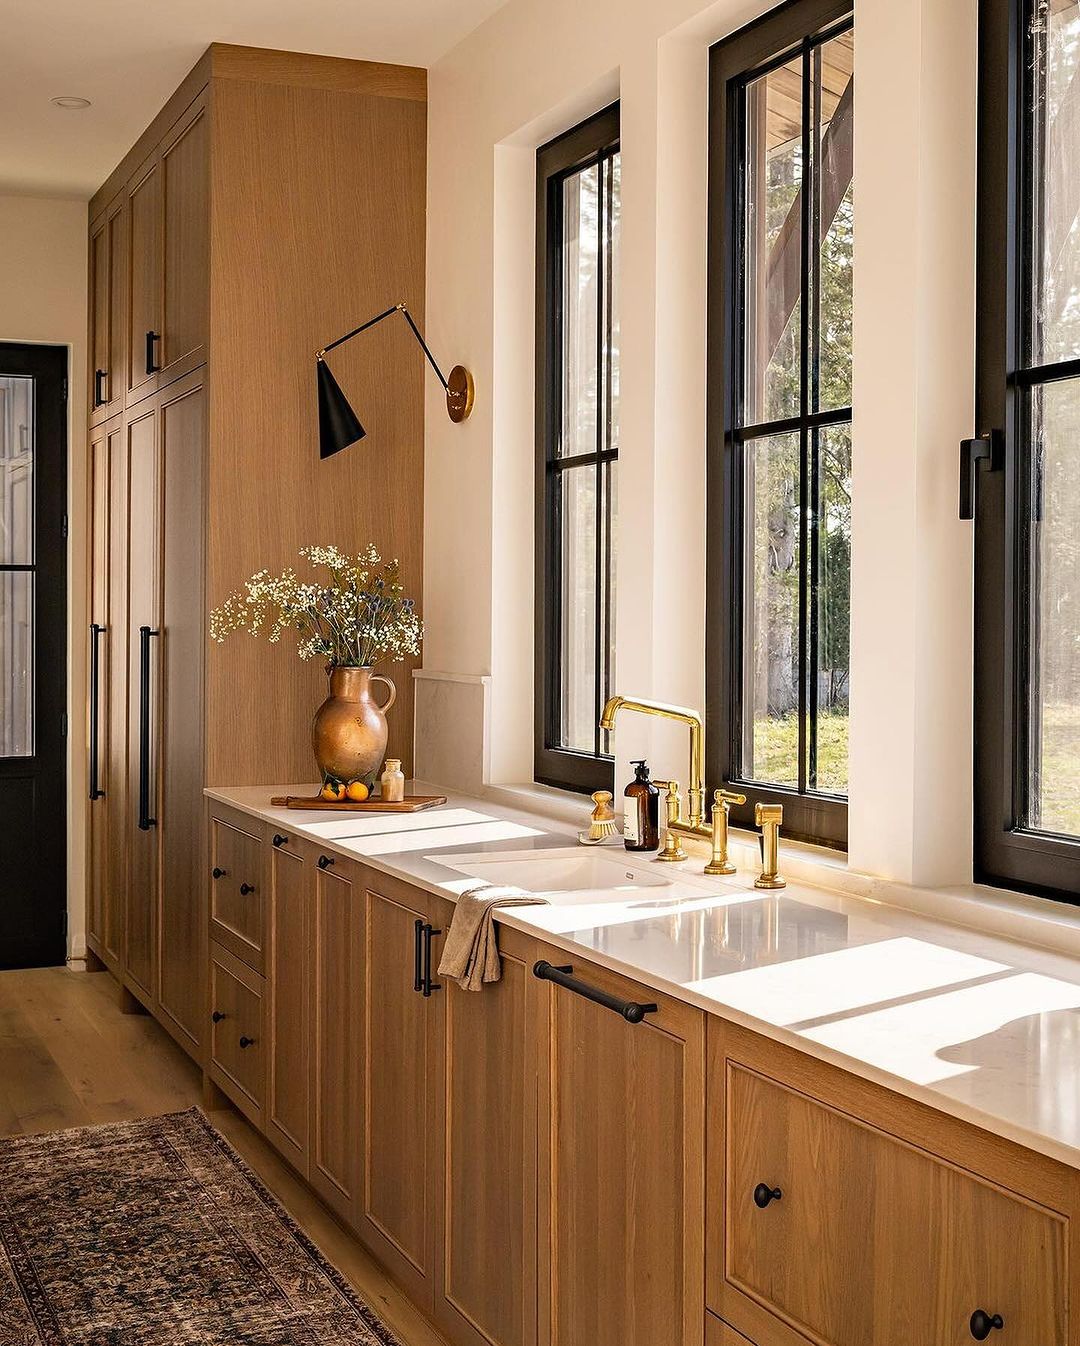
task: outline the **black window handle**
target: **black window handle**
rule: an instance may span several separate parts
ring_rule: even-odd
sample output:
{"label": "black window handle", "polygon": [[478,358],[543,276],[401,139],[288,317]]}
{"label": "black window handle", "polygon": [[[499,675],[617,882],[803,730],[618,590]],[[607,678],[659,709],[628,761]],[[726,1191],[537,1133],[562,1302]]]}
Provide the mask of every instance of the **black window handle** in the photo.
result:
{"label": "black window handle", "polygon": [[550,981],[618,1014],[631,1024],[641,1023],[647,1014],[659,1012],[657,1004],[625,1001],[572,976],[573,969],[571,965],[555,966],[546,960],[540,960],[534,966],[533,972],[537,978]]}
{"label": "black window handle", "polygon": [[975,1310],[971,1316],[969,1323],[970,1335],[977,1341],[985,1341],[992,1330],[999,1330],[1004,1328],[1004,1321],[1000,1314],[989,1315],[986,1311],[980,1308]]}
{"label": "black window handle", "polygon": [[139,714],[139,760],[138,829],[145,831],[156,825],[156,819],[150,815],[150,639],[161,633],[145,625],[140,627],[140,691]]}
{"label": "black window handle", "polygon": [[320,855],[317,862],[318,868],[321,870],[325,870],[334,865],[334,858],[324,855]]}
{"label": "black window handle", "polygon": [[89,745],[89,799],[94,800],[104,797],[105,791],[100,788],[99,779],[99,717],[100,665],[99,636],[105,633],[106,628],[96,623],[90,623],[90,652],[89,687],[90,703]]}
{"label": "black window handle", "polygon": [[106,398],[103,391],[103,386],[104,382],[107,378],[107,371],[102,369],[96,369],[94,375],[94,399],[93,404],[95,408],[106,404]]}
{"label": "black window handle", "polygon": [[160,371],[161,366],[155,361],[155,344],[160,338],[160,334],[151,330],[146,332],[145,343],[145,367],[145,371],[147,375]]}
{"label": "black window handle", "polygon": [[431,974],[432,952],[432,941],[434,936],[440,935],[443,931],[434,929],[430,923],[423,923],[422,928],[423,960],[421,993],[425,998],[429,998],[433,992],[442,989],[441,984],[433,982]]}
{"label": "black window handle", "polygon": [[272,843],[274,847],[281,847],[287,844],[288,840],[287,836],[279,833],[275,833],[272,839]]}
{"label": "black window handle", "polygon": [[760,1183],[754,1188],[753,1198],[756,1205],[761,1209],[765,1209],[772,1201],[781,1199],[783,1194],[780,1188],[772,1188],[764,1183]]}
{"label": "black window handle", "polygon": [[1003,466],[1004,452],[1003,436],[1000,431],[988,431],[977,437],[960,441],[959,500],[959,519],[971,521],[974,517],[978,464],[985,461],[988,471],[997,471]]}
{"label": "black window handle", "polygon": [[256,891],[255,885],[245,883],[241,883],[239,891],[242,896],[246,896]]}
{"label": "black window handle", "polygon": [[222,1012],[215,1010],[212,1013],[212,1022],[216,1024],[224,1020],[227,1016]]}
{"label": "black window handle", "polygon": [[245,1049],[255,1043],[255,1039],[242,1035],[239,1039],[239,1045],[241,1049]]}
{"label": "black window handle", "polygon": [[212,877],[216,880],[226,876],[227,872],[225,869],[215,866],[212,871]]}

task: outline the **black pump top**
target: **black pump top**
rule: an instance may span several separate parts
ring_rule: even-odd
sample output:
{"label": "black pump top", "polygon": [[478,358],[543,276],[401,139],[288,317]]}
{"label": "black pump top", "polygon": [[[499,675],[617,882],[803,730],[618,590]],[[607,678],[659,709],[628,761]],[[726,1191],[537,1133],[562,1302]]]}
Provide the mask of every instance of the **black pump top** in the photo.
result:
{"label": "black pump top", "polygon": [[631,763],[635,768],[635,779],[638,781],[648,782],[650,778],[648,765],[645,760],[631,761]]}

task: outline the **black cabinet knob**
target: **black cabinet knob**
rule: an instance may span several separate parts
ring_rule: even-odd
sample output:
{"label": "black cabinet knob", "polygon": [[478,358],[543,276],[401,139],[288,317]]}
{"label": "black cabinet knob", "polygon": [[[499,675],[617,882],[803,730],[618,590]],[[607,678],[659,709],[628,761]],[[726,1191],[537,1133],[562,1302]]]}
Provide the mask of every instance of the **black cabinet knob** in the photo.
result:
{"label": "black cabinet knob", "polygon": [[319,869],[324,870],[330,867],[334,864],[334,859],[325,855],[321,855],[318,859],[317,864]]}
{"label": "black cabinet knob", "polygon": [[254,1044],[255,1040],[246,1036],[241,1036],[239,1039],[239,1045],[242,1050]]}
{"label": "black cabinet knob", "polygon": [[773,1201],[782,1199],[782,1192],[780,1188],[771,1188],[764,1183],[760,1183],[754,1189],[753,1198],[755,1203],[759,1208],[764,1209]]}
{"label": "black cabinet knob", "polygon": [[216,1024],[228,1017],[222,1012],[215,1010],[212,1013],[212,1021]]}
{"label": "black cabinet knob", "polygon": [[969,1323],[970,1335],[977,1341],[983,1341],[987,1339],[991,1331],[1003,1329],[1004,1323],[1002,1316],[998,1314],[991,1315],[979,1307],[972,1313]]}
{"label": "black cabinet knob", "polygon": [[288,836],[279,833],[275,833],[272,839],[273,847],[280,847],[288,843]]}
{"label": "black cabinet knob", "polygon": [[239,891],[242,896],[245,896],[256,891],[255,886],[247,883],[241,883]]}
{"label": "black cabinet knob", "polygon": [[226,876],[226,872],[224,869],[215,866],[212,871],[212,877],[216,880]]}

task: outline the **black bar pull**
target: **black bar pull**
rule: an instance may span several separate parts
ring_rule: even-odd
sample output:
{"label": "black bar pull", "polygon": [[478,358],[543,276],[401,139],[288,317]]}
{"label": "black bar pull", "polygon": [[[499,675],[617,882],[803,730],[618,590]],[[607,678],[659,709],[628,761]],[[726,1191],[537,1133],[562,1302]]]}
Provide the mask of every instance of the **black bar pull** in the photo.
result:
{"label": "black bar pull", "polygon": [[138,806],[139,810],[138,829],[145,831],[156,825],[156,819],[150,815],[150,640],[161,633],[145,625],[140,627],[140,691],[139,714],[139,785]]}
{"label": "black bar pull", "polygon": [[425,923],[418,917],[414,922],[414,991],[420,993],[423,989],[423,935]]}
{"label": "black bar pull", "polygon": [[159,371],[161,367],[155,360],[155,344],[160,338],[160,333],[148,330],[145,337],[145,373],[149,375]]}
{"label": "black bar pull", "polygon": [[534,964],[534,974],[537,978],[550,981],[618,1014],[631,1024],[641,1023],[647,1014],[659,1012],[656,1003],[641,1003],[622,1000],[573,976],[572,965],[557,967],[543,959]]}
{"label": "black bar pull", "polygon": [[988,431],[975,438],[960,441],[959,477],[959,519],[971,521],[974,517],[978,463],[985,462],[989,471],[999,470],[1003,464],[1003,435],[998,431]]}
{"label": "black bar pull", "polygon": [[431,970],[433,937],[441,934],[442,930],[435,930],[430,923],[422,923],[423,960],[421,994],[428,999],[433,992],[442,989],[441,984],[432,981]]}
{"label": "black bar pull", "polygon": [[94,373],[94,389],[93,404],[95,408],[105,405],[106,399],[103,389],[104,382],[107,378],[107,371],[102,369],[96,369]]}
{"label": "black bar pull", "polygon": [[106,629],[102,624],[90,623],[90,654],[89,687],[90,703],[89,745],[89,799],[94,800],[104,797],[105,791],[100,788],[99,781],[99,709],[100,677],[99,636],[105,633]]}
{"label": "black bar pull", "polygon": [[974,1311],[969,1321],[969,1327],[970,1335],[977,1341],[985,1341],[992,1330],[1000,1330],[1004,1328],[1004,1321],[1000,1314],[991,1315],[981,1308]]}

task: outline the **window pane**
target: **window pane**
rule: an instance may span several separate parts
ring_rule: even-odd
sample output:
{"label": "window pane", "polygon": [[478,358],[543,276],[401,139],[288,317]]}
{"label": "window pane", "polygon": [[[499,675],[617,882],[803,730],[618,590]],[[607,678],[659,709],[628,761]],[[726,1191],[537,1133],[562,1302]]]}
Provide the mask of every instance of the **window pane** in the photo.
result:
{"label": "window pane", "polygon": [[817,715],[809,775],[810,788],[827,793],[846,794],[848,786],[848,746],[851,521],[851,425],[841,425],[818,432],[818,522],[815,600],[817,615],[816,668],[817,690]]}
{"label": "window pane", "polygon": [[25,571],[0,572],[0,695],[2,702],[0,721],[0,757],[29,756],[33,755],[32,712],[33,666],[33,574]]}
{"label": "window pane", "polygon": [[1077,138],[1080,133],[1080,4],[1075,0],[1039,0],[1034,4],[1033,69],[1035,187],[1032,205],[1033,246],[1032,251],[1032,363],[1051,363],[1080,356],[1080,158],[1077,154]]}
{"label": "window pane", "polygon": [[620,435],[620,270],[618,265],[621,237],[621,156],[617,153],[607,160],[608,201],[606,212],[609,254],[605,274],[607,319],[606,347],[608,358],[607,382],[608,430],[606,448],[618,448]]}
{"label": "window pane", "polygon": [[29,564],[33,562],[33,504],[34,492],[33,473],[34,381],[30,377],[0,376],[0,530],[0,564]]}
{"label": "window pane", "polygon": [[799,787],[798,718],[799,696],[799,436],[793,433],[766,437],[747,444],[744,450],[746,547],[744,561],[743,630],[743,778]]}
{"label": "window pane", "polygon": [[597,451],[598,382],[597,358],[600,202],[600,167],[595,164],[564,179],[562,186],[562,256],[561,397],[562,417],[557,452],[562,457]]}
{"label": "window pane", "polygon": [[745,90],[746,139],[745,144],[745,363],[743,424],[754,424],[796,415],[800,408],[800,348],[802,249],[802,216],[800,190],[803,178],[802,119],[802,56],[749,83]]}
{"label": "window pane", "polygon": [[556,489],[559,502],[560,594],[560,644],[563,655],[560,670],[560,718],[558,746],[594,753],[598,713],[596,709],[596,663],[599,653],[597,638],[597,469],[593,465],[566,469],[558,474]]}
{"label": "window pane", "polygon": [[1049,384],[1033,393],[1032,440],[1037,478],[1041,475],[1041,520],[1034,524],[1031,560],[1032,608],[1035,627],[1031,638],[1030,771],[1029,827],[1080,837],[1080,380]]}
{"label": "window pane", "polygon": [[821,112],[817,127],[819,151],[813,203],[813,232],[818,248],[817,286],[811,290],[816,335],[810,409],[830,410],[851,406],[851,392],[854,198],[853,185],[854,32],[850,30],[819,47],[814,54],[814,99]]}
{"label": "window pane", "polygon": [[[609,461],[602,466],[603,511],[602,556],[602,573],[605,586],[602,607],[604,629],[603,636],[603,655],[605,662],[602,671],[601,701],[606,701],[615,691],[615,617],[616,581],[614,525],[617,518],[618,465],[616,461]],[[600,751],[606,754],[612,754],[611,733],[601,732]]]}

